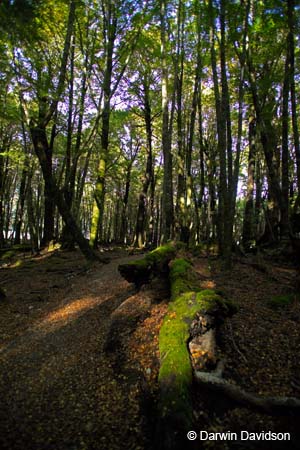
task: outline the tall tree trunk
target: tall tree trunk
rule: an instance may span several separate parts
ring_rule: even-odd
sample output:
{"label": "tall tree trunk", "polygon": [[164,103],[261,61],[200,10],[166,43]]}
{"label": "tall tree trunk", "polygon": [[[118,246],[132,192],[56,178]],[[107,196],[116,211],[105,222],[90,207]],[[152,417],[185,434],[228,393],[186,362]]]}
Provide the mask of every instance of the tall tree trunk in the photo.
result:
{"label": "tall tree trunk", "polygon": [[32,252],[34,254],[38,253],[39,249],[39,242],[38,235],[37,222],[34,211],[32,186],[31,184],[32,180],[33,170],[29,168],[28,173],[28,185],[26,195],[27,214],[28,218],[28,222],[30,237]]}
{"label": "tall tree trunk", "polygon": [[19,192],[19,197],[16,209],[16,213],[14,229],[15,233],[14,238],[14,244],[20,244],[21,240],[21,226],[22,228],[24,209],[26,196],[27,174],[27,169],[25,166],[22,170],[21,180]]}
{"label": "tall tree trunk", "polygon": [[[73,108],[74,86],[74,67],[75,45],[75,37],[73,33],[71,40],[70,65],[70,70],[69,93],[68,98],[69,102],[68,109],[67,134],[66,152],[65,159],[65,171],[64,190],[64,194],[65,200],[71,211],[72,209],[72,204],[73,200],[74,192],[71,188],[70,182],[71,170],[72,146],[73,124]],[[72,250],[74,247],[74,241],[67,228],[66,225],[63,227],[61,239],[62,243],[62,248]]]}
{"label": "tall tree trunk", "polygon": [[120,236],[123,243],[126,242],[127,232],[127,212],[129,195],[131,182],[131,173],[133,160],[131,163],[131,160],[127,168],[126,175],[125,190],[124,195],[122,201],[122,212],[121,229]]}
{"label": "tall tree trunk", "polygon": [[173,216],[173,198],[172,175],[172,167],[171,138],[170,131],[172,128],[172,118],[169,113],[168,73],[166,42],[167,38],[166,15],[166,8],[167,4],[166,0],[161,0],[160,5],[160,18],[161,40],[162,88],[162,146],[164,162],[163,187],[162,200],[162,219],[161,242],[165,242],[172,238],[173,232],[173,225],[174,221]]}
{"label": "tall tree trunk", "polygon": [[[198,10],[197,23],[197,58],[196,62],[194,84],[190,117],[186,157],[186,193],[185,200],[186,208],[185,231],[182,237],[182,240],[187,243],[189,242],[191,229],[192,217],[191,211],[192,201],[195,198],[192,174],[192,153],[194,142],[195,125],[197,112],[199,89],[201,78],[202,65],[201,50],[201,35],[200,12]],[[194,203],[195,209],[197,214],[197,203]]]}
{"label": "tall tree trunk", "polygon": [[142,190],[139,195],[138,209],[134,242],[137,247],[141,248],[145,246],[147,242],[145,230],[146,221],[147,201],[147,197],[148,191],[153,179],[153,165],[152,142],[152,124],[151,109],[149,93],[150,89],[149,84],[145,76],[143,80],[143,91],[144,113],[144,117],[147,139],[147,155],[146,168],[142,186]]}
{"label": "tall tree trunk", "polygon": [[55,211],[53,196],[52,198],[51,182],[49,185],[49,180],[53,177],[52,170],[52,150],[48,143],[46,131],[45,127],[41,127],[39,132],[39,136],[46,156],[44,166],[42,170],[44,182],[44,215],[43,236],[41,242],[41,246],[45,247],[53,240],[54,234],[54,209]]}
{"label": "tall tree trunk", "polygon": [[48,164],[46,155],[47,153],[47,141],[44,130],[36,127],[34,127],[30,130],[35,151],[38,157],[44,178],[47,177],[47,182],[50,194],[57,206],[58,210],[74,239],[78,244],[80,249],[86,258],[90,260],[98,259],[88,244],[87,240],[83,236],[77,224],[70,211],[69,207],[66,202],[63,194],[57,187],[52,174],[48,172]]}
{"label": "tall tree trunk", "polygon": [[[225,190],[225,184],[227,185],[227,189],[221,193],[224,210],[221,214],[224,230],[224,236],[222,254],[225,260],[227,268],[229,267],[231,262],[232,237],[233,227],[232,213],[233,209],[232,200],[233,202],[233,176],[232,153],[232,144],[231,121],[230,102],[227,75],[226,50],[226,0],[221,0],[220,7],[220,19],[221,31],[220,54],[221,76],[222,93],[221,100],[221,120],[222,128],[225,124],[225,134],[222,130],[220,152],[220,178],[225,178],[225,182],[222,183]],[[226,148],[225,157],[224,155],[224,147]]]}
{"label": "tall tree trunk", "polygon": [[97,178],[94,195],[94,199],[90,237],[90,247],[97,248],[98,234],[102,224],[103,216],[101,213],[103,209],[107,163],[109,147],[109,137],[110,121],[112,84],[113,56],[116,36],[117,22],[117,16],[113,2],[109,1],[104,16],[107,19],[104,21],[107,28],[104,30],[104,34],[107,39],[105,53],[106,61],[103,84],[104,104],[102,114],[101,139],[100,159],[99,161]]}
{"label": "tall tree trunk", "polygon": [[[70,49],[72,32],[75,19],[75,1],[73,0],[70,3],[67,29],[58,81],[56,92],[50,105],[47,104],[48,98],[44,96],[39,98],[39,116],[36,124],[32,119],[29,124],[32,138],[35,140],[34,146],[41,163],[41,155],[44,163],[41,167],[44,179],[44,232],[42,240],[42,245],[47,245],[53,239],[54,231],[54,204],[52,184],[53,179],[52,168],[52,152],[54,137],[54,133],[52,133],[50,145],[48,144],[47,135],[47,126],[57,111],[57,106],[63,92],[66,75],[68,58]],[[42,156],[41,152],[44,152]]]}
{"label": "tall tree trunk", "polygon": [[56,205],[58,210],[67,226],[74,239],[78,244],[80,249],[87,259],[91,260],[98,259],[95,255],[84,237],[70,211],[69,207],[66,202],[63,194],[59,189],[55,182],[52,172],[52,160],[50,168],[50,161],[49,154],[51,149],[48,143],[46,128],[56,111],[58,103],[63,91],[67,68],[67,64],[74,21],[75,21],[75,1],[71,0],[70,6],[67,30],[64,49],[62,57],[61,66],[59,75],[57,91],[54,99],[47,110],[45,105],[41,105],[39,113],[39,120],[37,124],[32,121],[29,123],[31,136],[35,152],[38,158],[47,190],[46,194],[51,198]]}
{"label": "tall tree trunk", "polygon": [[176,95],[177,117],[177,191],[175,211],[175,234],[178,239],[182,240],[185,233],[184,231],[185,227],[185,200],[186,186],[185,167],[186,159],[184,143],[184,134],[182,112],[182,97],[183,87],[184,65],[184,31],[183,8],[182,1],[179,0],[177,18],[177,48],[175,66],[175,83]]}
{"label": "tall tree trunk", "polygon": [[277,146],[277,140],[276,133],[272,121],[272,106],[273,100],[266,95],[260,99],[258,94],[257,83],[253,76],[255,72],[252,63],[249,53],[247,56],[248,72],[250,85],[256,117],[258,129],[267,167],[269,192],[269,204],[267,212],[270,231],[268,234],[271,238],[271,242],[273,240],[277,241],[279,237],[278,229],[280,220],[280,214],[283,215],[283,208],[282,193],[278,177],[278,173],[275,160],[275,153]]}
{"label": "tall tree trunk", "polygon": [[221,61],[221,73],[222,95],[220,95],[215,46],[215,21],[212,0],[209,0],[210,30],[210,46],[211,60],[213,76],[216,116],[216,120],[218,140],[218,151],[220,163],[219,199],[218,210],[218,224],[217,228],[218,234],[219,253],[226,259],[230,259],[230,251],[229,232],[228,228],[229,226],[228,215],[229,211],[228,196],[227,173],[227,154],[228,150],[227,143],[227,124],[226,91],[226,79],[225,40],[225,26],[224,5],[221,1],[221,12],[220,16],[221,28],[220,57]]}
{"label": "tall tree trunk", "polygon": [[3,206],[4,188],[4,158],[0,151],[0,248],[4,247],[4,210]]}
{"label": "tall tree trunk", "polygon": [[[243,127],[244,96],[245,86],[244,88],[245,78],[245,70],[246,60],[247,44],[249,21],[249,16],[251,0],[247,0],[245,7],[244,27],[242,43],[242,49],[240,53],[237,49],[240,65],[240,75],[238,91],[238,125],[236,145],[236,153],[234,161],[233,174],[232,198],[231,201],[232,205],[231,212],[231,228],[232,230],[235,217],[236,207],[236,201],[238,184],[240,167],[241,150]],[[243,8],[244,0],[240,0],[240,6],[242,10]]]}
{"label": "tall tree trunk", "polygon": [[270,236],[274,236],[271,239],[277,241],[279,238],[280,213],[282,214],[283,208],[282,193],[278,178],[278,172],[274,162],[274,149],[276,149],[277,143],[276,134],[268,114],[266,114],[263,120],[260,114],[259,116],[259,120],[261,140],[268,171],[269,200],[268,211],[267,209],[268,218],[271,229]]}
{"label": "tall tree trunk", "polygon": [[294,212],[297,213],[300,208],[300,145],[298,124],[297,105],[295,83],[295,41],[294,43],[295,35],[295,0],[287,0],[287,12],[289,32],[288,37],[289,54],[290,70],[290,87],[291,101],[292,123],[294,143],[295,154],[296,158],[296,165],[297,183],[298,195],[295,204]]}
{"label": "tall tree trunk", "polygon": [[281,166],[282,192],[282,207],[280,225],[281,238],[285,238],[289,236],[289,145],[288,141],[289,127],[289,94],[290,80],[289,47],[289,42],[287,48],[287,52],[285,66],[285,70],[283,87],[282,96],[282,143]]}
{"label": "tall tree trunk", "polygon": [[255,217],[254,212],[254,191],[255,171],[256,149],[256,136],[255,121],[254,117],[250,117],[249,128],[249,145],[248,168],[247,190],[246,199],[243,226],[242,241],[244,249],[247,251],[251,248],[251,244],[254,237],[254,221]]}
{"label": "tall tree trunk", "polygon": [[[262,208],[262,189],[263,183],[261,171],[261,157],[260,152],[258,147],[256,152],[255,169],[255,222],[255,236],[256,244],[259,236],[260,236],[259,229],[261,221],[261,217],[260,219]],[[256,143],[257,144],[258,142],[258,138]]]}

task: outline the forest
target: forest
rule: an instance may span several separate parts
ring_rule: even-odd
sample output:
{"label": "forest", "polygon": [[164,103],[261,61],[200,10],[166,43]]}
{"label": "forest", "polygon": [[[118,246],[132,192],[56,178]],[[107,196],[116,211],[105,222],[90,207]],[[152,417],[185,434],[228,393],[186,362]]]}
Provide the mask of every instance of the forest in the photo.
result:
{"label": "forest", "polygon": [[[270,449],[270,439],[274,449],[299,448],[300,436],[296,424],[300,409],[299,350],[300,292],[300,141],[299,137],[300,61],[300,8],[295,0],[1,0],[0,7],[0,361],[3,368],[0,391],[5,406],[0,414],[0,443],[4,449],[41,450],[180,449],[187,445],[199,449]],[[252,442],[234,434],[247,429],[252,433],[272,432],[275,438],[255,437]],[[218,442],[221,432],[233,432],[226,443]]]}

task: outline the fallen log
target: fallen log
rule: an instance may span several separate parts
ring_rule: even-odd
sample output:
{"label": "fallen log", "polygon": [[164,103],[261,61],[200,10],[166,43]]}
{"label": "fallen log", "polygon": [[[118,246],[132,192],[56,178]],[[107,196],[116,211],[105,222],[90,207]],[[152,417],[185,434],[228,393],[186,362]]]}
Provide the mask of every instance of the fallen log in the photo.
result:
{"label": "fallen log", "polygon": [[129,282],[134,283],[138,287],[149,282],[153,278],[159,274],[160,276],[164,274],[167,275],[169,270],[168,267],[168,263],[175,257],[176,253],[176,246],[171,244],[166,244],[168,245],[161,246],[150,252],[142,259],[136,260],[125,264],[121,264],[117,267],[122,277],[126,279]]}
{"label": "fallen log", "polygon": [[195,337],[200,339],[200,350],[195,351],[197,357],[193,363],[194,367],[211,368],[216,364],[214,327],[221,321],[223,317],[235,311],[234,305],[229,301],[224,299],[213,290],[199,290],[196,274],[191,263],[182,258],[173,260],[170,266],[171,300],[161,328],[159,338],[160,360],[161,364],[158,378],[160,390],[160,395],[156,436],[156,447],[163,449],[180,449],[185,442],[187,430],[192,429],[192,413],[191,390],[193,373],[188,346],[192,329]]}
{"label": "fallen log", "polygon": [[196,381],[202,386],[225,396],[238,405],[246,407],[256,411],[275,416],[300,415],[300,399],[293,397],[263,397],[250,393],[214,374],[206,372],[196,371],[194,373]]}

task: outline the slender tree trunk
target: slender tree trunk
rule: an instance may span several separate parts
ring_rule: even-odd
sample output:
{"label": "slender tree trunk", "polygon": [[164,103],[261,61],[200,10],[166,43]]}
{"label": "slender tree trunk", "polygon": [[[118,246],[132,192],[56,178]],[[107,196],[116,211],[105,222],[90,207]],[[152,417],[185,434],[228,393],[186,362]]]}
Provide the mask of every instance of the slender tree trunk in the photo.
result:
{"label": "slender tree trunk", "polygon": [[175,211],[175,234],[177,238],[181,240],[183,239],[185,224],[185,193],[186,189],[185,166],[186,159],[184,143],[184,134],[182,112],[182,96],[183,86],[184,64],[184,41],[183,37],[184,33],[183,6],[181,0],[178,5],[177,22],[177,45],[175,73],[175,83],[177,112],[177,191]]}
{"label": "slender tree trunk", "polygon": [[[75,1],[71,0],[70,4],[67,28],[60,70],[58,77],[58,83],[55,95],[50,95],[53,99],[51,103],[47,104],[48,100],[47,96],[39,97],[39,115],[37,121],[29,120],[27,111],[25,107],[23,108],[24,114],[28,119],[31,135],[34,140],[34,147],[40,162],[43,160],[42,170],[44,181],[44,231],[42,241],[42,245],[47,245],[53,239],[54,231],[54,202],[52,184],[53,180],[52,167],[52,152],[55,133],[55,122],[52,131],[50,145],[48,144],[47,131],[47,127],[52,118],[56,116],[58,103],[63,92],[66,75],[68,58],[74,21],[75,21]],[[22,103],[22,94],[20,94],[21,101]]]}
{"label": "slender tree trunk", "polygon": [[123,243],[126,241],[127,231],[127,220],[128,222],[127,213],[128,203],[130,188],[131,182],[131,178],[132,162],[130,162],[127,168],[126,175],[125,190],[124,195],[122,201],[122,214],[121,229],[120,236]]}
{"label": "slender tree trunk", "polygon": [[19,192],[19,197],[17,206],[16,211],[16,215],[14,229],[15,233],[14,240],[14,244],[20,244],[21,240],[21,226],[22,228],[24,209],[26,196],[27,180],[27,168],[24,167],[22,171],[20,187]]}
{"label": "slender tree trunk", "polygon": [[68,111],[67,134],[66,154],[65,158],[66,162],[65,167],[65,174],[64,193],[66,202],[68,203],[71,209],[73,193],[70,189],[70,178],[71,168],[72,146],[73,124],[73,107],[74,85],[74,67],[75,45],[75,37],[73,33],[71,40],[70,65],[70,69],[69,74],[70,74],[69,89],[69,100]]}
{"label": "slender tree trunk", "polygon": [[201,208],[203,204],[204,200],[205,182],[205,154],[204,150],[203,129],[203,124],[202,103],[201,84],[201,80],[200,80],[198,100],[198,119],[199,141],[199,148],[200,170],[200,192],[198,200],[198,207]]}
{"label": "slender tree trunk", "polygon": [[[238,53],[240,64],[240,75],[238,93],[238,125],[236,145],[236,153],[234,161],[233,174],[232,198],[231,201],[232,205],[231,210],[231,229],[233,229],[234,222],[236,209],[236,201],[238,184],[240,167],[241,151],[242,136],[243,128],[244,93],[245,89],[244,87],[245,79],[245,69],[246,59],[247,45],[248,29],[249,19],[250,5],[251,1],[247,0],[245,7],[244,28],[242,44],[242,49],[240,54]],[[241,9],[243,9],[243,0],[241,0]]]}
{"label": "slender tree trunk", "polygon": [[[226,184],[227,188],[222,194],[224,211],[220,213],[224,223],[224,237],[222,255],[224,258],[227,267],[230,267],[231,261],[233,222],[232,212],[233,210],[233,175],[232,152],[232,142],[231,121],[230,102],[227,75],[226,50],[226,0],[221,0],[220,7],[220,19],[221,31],[220,54],[221,76],[222,93],[221,100],[221,117],[222,128],[225,124],[225,134],[222,130],[220,150],[221,150],[220,159],[220,178],[225,178],[225,183],[223,180],[224,189]],[[226,148],[225,156],[223,155],[224,151],[223,147]]]}
{"label": "slender tree trunk", "polygon": [[[72,209],[75,217],[78,218],[81,199],[83,194],[83,190],[89,163],[91,153],[93,144],[93,139],[100,120],[100,105],[95,120],[95,121],[87,140],[82,145],[82,135],[86,98],[88,84],[91,74],[93,62],[95,56],[92,49],[91,53],[87,47],[85,55],[84,66],[82,71],[79,101],[78,123],[76,133],[76,137],[74,149],[74,154],[70,170],[69,183],[69,189],[71,193]],[[76,197],[75,196],[76,178],[78,163],[81,153],[81,147],[84,146],[87,151],[83,173],[78,175],[78,179]],[[89,22],[87,22],[86,29],[86,40],[89,41]],[[81,38],[80,42],[82,54],[84,53],[84,46]],[[102,91],[99,97],[99,106],[101,103]],[[93,40],[92,47],[94,50],[95,42],[95,38]],[[80,32],[78,36],[82,37]]]}
{"label": "slender tree trunk", "polygon": [[[194,142],[195,125],[197,112],[199,87],[201,78],[202,65],[201,50],[201,39],[200,16],[200,12],[198,12],[197,23],[197,59],[196,63],[194,83],[192,101],[189,125],[188,139],[186,157],[186,196],[185,200],[186,206],[186,210],[185,231],[182,237],[184,242],[188,243],[190,238],[191,226],[192,221],[191,206],[193,198],[195,198],[192,174],[192,153]],[[195,209],[197,209],[197,203],[194,203]]]}
{"label": "slender tree trunk", "polygon": [[34,211],[33,200],[33,195],[31,183],[32,183],[32,177],[33,173],[32,169],[28,169],[28,185],[26,193],[26,200],[27,210],[28,222],[32,252],[34,254],[38,253],[39,249],[38,231],[37,226],[37,222]]}
{"label": "slender tree trunk", "polygon": [[[72,148],[73,124],[73,108],[74,86],[74,67],[75,45],[75,37],[73,33],[71,40],[70,65],[70,69],[69,94],[68,98],[69,102],[68,109],[67,134],[66,152],[65,159],[65,171],[64,190],[64,194],[65,200],[71,211],[74,192],[71,188],[70,183],[71,168]],[[74,247],[74,241],[67,228],[66,225],[63,227],[61,239],[62,243],[62,248],[72,250]]]}
{"label": "slender tree trunk", "polygon": [[51,181],[53,177],[52,170],[52,151],[49,145],[47,136],[46,127],[41,125],[35,126],[31,125],[31,134],[36,154],[40,160],[38,153],[40,152],[44,152],[43,159],[43,166],[41,166],[44,183],[44,211],[43,232],[43,236],[41,242],[41,246],[44,247],[48,245],[53,239],[54,235],[54,200],[52,194]]}
{"label": "slender tree trunk", "polygon": [[242,241],[244,249],[247,251],[251,248],[251,244],[254,237],[254,222],[255,218],[254,211],[254,192],[255,170],[256,148],[256,140],[255,119],[251,116],[249,124],[249,145],[248,168],[247,190],[246,199],[243,226]]}
{"label": "slender tree trunk", "polygon": [[63,194],[58,188],[54,180],[51,167],[49,171],[49,148],[46,131],[46,127],[57,109],[58,102],[63,90],[67,67],[67,62],[68,58],[73,27],[75,16],[75,2],[71,1],[70,6],[68,24],[58,83],[56,95],[48,110],[40,110],[39,122],[36,126],[32,121],[30,124],[30,131],[34,149],[39,161],[47,189],[47,193],[55,203],[63,219],[75,240],[79,244],[80,249],[87,259],[91,260],[98,259],[92,251],[74,219],[66,202]]}
{"label": "slender tree trunk", "polygon": [[139,195],[138,209],[137,216],[135,235],[134,241],[136,246],[140,248],[144,247],[147,242],[146,237],[145,229],[146,221],[147,201],[147,197],[148,191],[153,179],[153,165],[152,142],[152,125],[151,108],[149,94],[149,84],[144,77],[143,84],[143,91],[144,113],[144,117],[147,139],[147,156],[146,169],[144,177],[142,186],[142,190]]}
{"label": "slender tree trunk", "polygon": [[83,236],[77,224],[70,211],[69,207],[66,202],[63,194],[56,185],[52,175],[48,173],[48,164],[46,154],[46,148],[47,142],[44,130],[36,127],[31,129],[32,139],[35,151],[38,157],[44,178],[47,177],[47,183],[49,188],[49,192],[55,203],[63,219],[74,239],[79,245],[80,249],[87,259],[92,260],[98,259],[88,244],[87,240]]}
{"label": "slender tree trunk", "polygon": [[275,162],[275,155],[274,153],[277,147],[277,141],[276,132],[273,126],[271,112],[273,99],[269,98],[265,95],[263,99],[259,99],[257,85],[255,79],[253,78],[254,70],[250,56],[249,54],[247,59],[250,85],[256,115],[257,125],[260,134],[260,138],[264,154],[267,167],[269,192],[269,206],[267,212],[270,231],[268,234],[273,240],[277,241],[279,237],[278,230],[280,213],[283,216],[283,206],[282,193],[279,181],[278,173]]}
{"label": "slender tree trunk", "polygon": [[229,262],[231,250],[230,233],[230,215],[230,207],[228,195],[228,185],[227,178],[228,174],[227,167],[227,157],[229,153],[229,144],[228,139],[230,136],[228,128],[228,124],[227,91],[225,48],[225,19],[224,2],[221,0],[221,9],[220,18],[221,30],[220,53],[221,77],[222,95],[220,95],[215,46],[215,22],[212,4],[212,0],[209,0],[209,9],[211,25],[210,38],[211,61],[213,74],[214,91],[218,141],[218,151],[220,163],[219,197],[218,212],[218,233],[219,253]]}
{"label": "slender tree trunk", "polygon": [[105,183],[109,145],[110,114],[111,110],[111,104],[110,106],[112,88],[111,84],[112,80],[113,60],[113,55],[116,36],[117,18],[115,8],[112,2],[109,2],[108,9],[105,14],[107,15],[106,20],[107,29],[103,33],[107,33],[106,54],[106,62],[103,85],[104,103],[102,114],[101,141],[100,158],[98,168],[98,172],[94,195],[94,199],[90,237],[90,246],[96,249],[97,245],[99,229],[102,225],[103,216],[101,212],[103,208],[105,188]]}
{"label": "slender tree trunk", "polygon": [[[16,195],[18,180],[19,179],[18,168],[16,173],[10,174],[7,179],[8,183],[5,186],[5,203],[6,207],[5,218],[5,239],[13,242],[13,231],[11,231],[13,222],[12,218],[13,216],[13,211],[14,199]],[[9,170],[9,159],[7,156],[7,170]]]}
{"label": "slender tree trunk", "polygon": [[4,210],[3,206],[4,186],[4,159],[3,154],[2,156],[0,151],[0,248],[4,248]]}
{"label": "slender tree trunk", "polygon": [[267,213],[270,225],[272,229],[271,235],[276,242],[279,238],[280,212],[282,214],[283,208],[282,193],[278,178],[278,172],[274,163],[274,150],[277,146],[276,133],[269,118],[265,116],[265,119],[260,122],[260,131],[261,139],[267,166],[268,175],[269,197],[269,205]]}
{"label": "slender tree trunk", "polygon": [[166,27],[166,8],[167,4],[166,0],[161,0],[160,5],[161,34],[162,80],[162,146],[164,162],[163,187],[162,202],[162,219],[161,242],[165,242],[172,238],[173,232],[173,198],[172,175],[172,164],[171,141],[170,131],[172,128],[172,118],[169,113],[168,75],[168,72],[166,56],[167,56],[166,45],[167,34]]}
{"label": "slender tree trunk", "polygon": [[289,236],[289,145],[288,141],[289,127],[289,96],[290,78],[289,49],[289,45],[287,45],[287,52],[285,66],[284,82],[283,86],[282,99],[282,144],[281,167],[282,191],[282,207],[280,225],[281,238],[285,238]]}
{"label": "slender tree trunk", "polygon": [[[262,190],[263,182],[261,172],[261,163],[260,152],[258,148],[256,153],[255,168],[255,221],[255,238],[256,242],[260,234],[259,231],[260,224],[261,222],[261,217],[260,219],[262,208]],[[257,145],[258,141],[258,139],[256,143]]]}
{"label": "slender tree trunk", "polygon": [[298,124],[297,105],[295,83],[295,41],[294,43],[295,35],[295,0],[287,0],[287,6],[288,10],[287,12],[289,32],[288,37],[289,54],[290,70],[290,87],[291,101],[292,123],[294,143],[295,154],[296,158],[296,166],[297,182],[298,196],[295,205],[294,212],[297,213],[300,208],[300,148],[299,131]]}

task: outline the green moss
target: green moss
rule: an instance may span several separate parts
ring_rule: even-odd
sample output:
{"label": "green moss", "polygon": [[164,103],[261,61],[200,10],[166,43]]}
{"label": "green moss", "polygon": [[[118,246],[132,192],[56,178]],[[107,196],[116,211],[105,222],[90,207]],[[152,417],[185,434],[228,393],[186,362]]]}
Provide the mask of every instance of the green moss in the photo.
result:
{"label": "green moss", "polygon": [[172,295],[167,314],[164,319],[159,336],[159,347],[161,359],[161,365],[159,375],[159,382],[161,387],[168,386],[161,401],[164,417],[169,415],[178,417],[184,415],[187,420],[191,420],[191,409],[190,390],[192,382],[192,368],[187,343],[190,336],[190,326],[195,317],[198,312],[213,313],[214,311],[226,315],[231,314],[237,310],[236,306],[230,301],[223,298],[213,290],[200,290],[197,284],[197,276],[193,270],[191,262],[183,258],[178,258],[172,262],[170,270],[171,291]]}
{"label": "green moss", "polygon": [[158,247],[154,250],[147,254],[145,258],[148,262],[157,265],[166,259],[171,259],[175,256],[176,252],[176,247],[172,244],[166,244],[166,245]]}
{"label": "green moss", "polygon": [[[161,366],[159,374],[159,381],[162,386],[171,384],[172,388],[170,388],[164,397],[163,403],[166,414],[170,413],[178,415],[178,412],[185,406],[185,414],[189,414],[190,401],[189,394],[192,381],[192,369],[187,344],[189,333],[190,325],[196,314],[199,310],[208,311],[213,310],[223,300],[213,291],[207,290],[199,292],[186,292],[178,296],[174,301],[169,304],[169,308],[160,331],[159,340],[159,347],[161,358]],[[185,266],[181,260],[181,267]]]}
{"label": "green moss", "polygon": [[238,308],[236,304],[232,301],[224,298],[218,293],[213,290],[207,289],[208,290],[203,290],[197,293],[196,302],[198,306],[198,311],[199,308],[203,311],[210,313],[217,309],[226,316],[231,315],[237,312]]}
{"label": "green moss", "polygon": [[187,276],[190,271],[191,271],[192,265],[190,261],[184,258],[178,258],[173,261],[170,273],[170,278],[171,282],[176,280],[178,277],[182,277]]}
{"label": "green moss", "polygon": [[298,300],[299,300],[299,295],[295,294],[277,295],[271,298],[268,302],[269,306],[276,309],[279,308],[285,307],[291,304],[293,301]]}
{"label": "green moss", "polygon": [[176,247],[172,244],[169,244],[159,247],[145,255],[145,257],[141,259],[130,262],[125,264],[121,264],[118,266],[118,270],[125,279],[130,282],[134,282],[138,286],[139,286],[149,281],[150,277],[158,273],[160,274],[168,272],[168,265],[169,261],[175,257],[176,251]]}
{"label": "green moss", "polygon": [[176,249],[170,244],[166,244],[168,245],[161,246],[150,252],[142,259],[133,261],[126,264],[129,266],[137,267],[141,269],[148,269],[153,268],[157,266],[161,263],[166,260],[171,259],[175,256]]}
{"label": "green moss", "polygon": [[189,423],[191,419],[190,398],[190,388],[192,381],[192,368],[190,362],[188,349],[186,344],[189,337],[189,325],[181,316],[182,309],[186,311],[186,316],[189,317],[189,301],[193,302],[194,293],[184,294],[169,305],[169,311],[165,318],[159,334],[159,347],[161,359],[161,365],[159,375],[159,382],[164,394],[161,403],[161,410],[162,417],[175,416]]}
{"label": "green moss", "polygon": [[184,258],[177,258],[172,262],[169,275],[171,286],[171,299],[174,300],[180,295],[185,292],[192,291],[199,291],[199,287],[197,283],[195,272],[193,270],[191,262]]}

